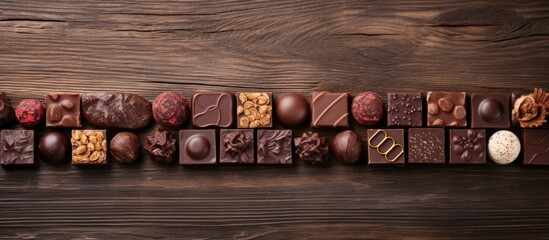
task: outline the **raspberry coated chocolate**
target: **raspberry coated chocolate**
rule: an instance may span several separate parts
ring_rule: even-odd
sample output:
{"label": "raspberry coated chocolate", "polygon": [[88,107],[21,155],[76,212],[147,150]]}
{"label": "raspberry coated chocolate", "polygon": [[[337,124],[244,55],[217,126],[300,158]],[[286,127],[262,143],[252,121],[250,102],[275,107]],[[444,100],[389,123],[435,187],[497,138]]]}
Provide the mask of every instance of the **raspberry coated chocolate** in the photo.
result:
{"label": "raspberry coated chocolate", "polygon": [[371,92],[365,92],[358,95],[353,99],[352,106],[352,114],[356,122],[364,126],[372,126],[377,124],[381,119],[383,115],[383,103],[382,99],[378,94]]}
{"label": "raspberry coated chocolate", "polygon": [[44,109],[43,105],[40,101],[33,99],[25,99],[17,106],[16,111],[16,117],[23,127],[27,128],[31,128],[36,127],[41,124],[44,117]]}
{"label": "raspberry coated chocolate", "polygon": [[168,127],[177,127],[184,123],[187,119],[189,114],[189,107],[186,98],[182,95],[175,92],[165,92],[157,96],[152,105],[152,110],[154,118],[158,124]]}

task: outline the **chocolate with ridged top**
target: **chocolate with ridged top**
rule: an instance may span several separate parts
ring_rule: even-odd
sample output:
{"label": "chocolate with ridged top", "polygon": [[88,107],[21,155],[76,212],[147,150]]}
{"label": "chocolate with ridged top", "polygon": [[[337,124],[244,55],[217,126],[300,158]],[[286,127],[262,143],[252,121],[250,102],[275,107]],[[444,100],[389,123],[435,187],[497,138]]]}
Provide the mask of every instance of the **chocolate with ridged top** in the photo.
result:
{"label": "chocolate with ridged top", "polygon": [[15,166],[34,165],[38,164],[34,157],[34,130],[2,130],[0,133],[0,165],[5,166]]}
{"label": "chocolate with ridged top", "polygon": [[253,129],[220,129],[220,164],[252,164],[255,162],[254,155],[254,138]]}
{"label": "chocolate with ridged top", "polygon": [[151,103],[147,100],[137,95],[126,93],[89,93],[82,95],[81,99],[83,115],[87,122],[92,125],[99,128],[116,129],[139,129],[148,125],[153,118],[151,108]]}
{"label": "chocolate with ridged top", "polygon": [[257,130],[257,164],[292,164],[292,146],[291,148],[292,130]]}
{"label": "chocolate with ridged top", "polygon": [[8,99],[6,95],[5,94],[0,92],[0,127],[11,123],[16,120],[15,116],[15,112]]}

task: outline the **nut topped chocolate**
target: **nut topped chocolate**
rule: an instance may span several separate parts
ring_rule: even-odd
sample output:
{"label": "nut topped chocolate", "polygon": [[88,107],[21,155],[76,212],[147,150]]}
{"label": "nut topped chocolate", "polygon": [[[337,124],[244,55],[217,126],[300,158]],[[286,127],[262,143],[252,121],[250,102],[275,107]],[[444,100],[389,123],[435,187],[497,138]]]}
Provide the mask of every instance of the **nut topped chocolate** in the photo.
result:
{"label": "nut topped chocolate", "polygon": [[46,109],[46,127],[70,127],[77,128],[81,127],[80,114],[81,116],[80,105],[80,94],[52,93],[45,95]]}
{"label": "nut topped chocolate", "polygon": [[231,127],[234,123],[234,98],[231,94],[223,92],[197,92],[192,97],[192,125],[197,128],[219,127],[224,128]]}
{"label": "nut topped chocolate", "polygon": [[423,127],[423,122],[422,120],[423,116],[423,100],[422,93],[418,92],[412,93],[399,93],[389,92],[388,95],[387,120],[387,126],[392,127]]}
{"label": "nut topped chocolate", "polygon": [[329,159],[329,150],[328,143],[325,137],[321,137],[318,133],[310,131],[305,132],[299,137],[294,138],[294,143],[296,148],[296,152],[301,160],[311,165],[322,165],[326,163]]}
{"label": "nut topped chocolate", "polygon": [[147,100],[135,94],[123,93],[89,93],[85,94],[82,94],[81,99],[82,113],[87,122],[95,127],[111,129],[139,129],[148,125],[153,118],[151,103]]}
{"label": "nut topped chocolate", "polygon": [[106,130],[72,130],[71,140],[72,150],[72,164],[79,165],[84,165],[95,164],[104,165],[108,164],[106,155],[107,149]]}
{"label": "nut topped chocolate", "polygon": [[254,155],[254,138],[253,129],[220,129],[220,163],[225,164],[252,164],[255,162]]}
{"label": "nut topped chocolate", "polygon": [[292,164],[292,149],[291,145],[292,135],[292,130],[257,130],[257,164]]}
{"label": "nut topped chocolate", "polygon": [[0,165],[5,166],[36,165],[37,162],[34,157],[34,130],[2,130],[0,133]]}
{"label": "nut topped chocolate", "polygon": [[428,112],[427,125],[437,127],[447,126],[456,127],[463,127],[467,126],[467,122],[466,115],[467,117],[466,102],[466,92],[427,92],[427,107]]}
{"label": "nut topped chocolate", "polygon": [[267,128],[272,127],[272,92],[241,92],[237,93],[238,103],[237,111],[238,123],[238,128]]}
{"label": "nut topped chocolate", "polygon": [[450,153],[449,164],[486,164],[486,134],[484,129],[452,129],[449,136],[450,142]]}
{"label": "nut topped chocolate", "polygon": [[510,128],[510,114],[509,99],[510,95],[502,93],[485,94],[481,93],[472,93],[471,96],[471,128]]}
{"label": "nut topped chocolate", "polygon": [[317,128],[345,128],[349,127],[349,93],[341,93],[319,92],[313,92],[312,95],[311,109],[312,115],[312,127]]}
{"label": "nut topped chocolate", "polygon": [[9,101],[7,97],[4,93],[0,92],[0,127],[2,127],[11,123],[15,121],[15,112]]}

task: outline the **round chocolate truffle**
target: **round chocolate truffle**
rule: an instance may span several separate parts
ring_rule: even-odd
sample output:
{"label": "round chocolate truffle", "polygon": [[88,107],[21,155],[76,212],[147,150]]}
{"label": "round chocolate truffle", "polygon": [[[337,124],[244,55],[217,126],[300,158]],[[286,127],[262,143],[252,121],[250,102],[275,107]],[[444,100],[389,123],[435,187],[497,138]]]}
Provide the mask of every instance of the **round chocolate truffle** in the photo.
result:
{"label": "round chocolate truffle", "polygon": [[513,132],[506,130],[500,130],[493,134],[490,138],[488,142],[488,146],[487,150],[490,157],[493,161],[499,164],[508,164],[512,162],[517,158],[520,153],[521,149],[521,144],[519,139]]}
{"label": "round chocolate truffle", "polygon": [[40,125],[44,117],[44,109],[43,105],[40,101],[33,99],[25,99],[17,106],[16,111],[16,117],[23,127],[28,128],[32,128]]}
{"label": "round chocolate truffle", "polygon": [[193,136],[188,139],[185,145],[185,150],[189,157],[190,157],[195,160],[201,160],[208,156],[210,151],[211,146],[209,141],[205,136],[197,135]]}
{"label": "round chocolate truffle", "polygon": [[186,121],[188,117],[189,107],[186,98],[182,95],[175,92],[165,92],[157,96],[152,105],[152,109],[153,115],[157,123],[163,126],[170,127],[178,127]]}
{"label": "round chocolate truffle", "polygon": [[497,122],[502,118],[503,114],[503,107],[500,102],[493,98],[487,98],[482,101],[479,106],[478,111],[479,116],[486,122],[490,123]]}
{"label": "round chocolate truffle", "polygon": [[130,163],[134,161],[139,157],[141,144],[138,136],[133,133],[129,132],[120,132],[111,139],[110,146],[110,152],[114,159],[119,162],[124,163]]}
{"label": "round chocolate truffle", "polygon": [[356,163],[360,158],[362,150],[362,142],[361,138],[357,134],[350,130],[346,130],[337,134],[332,141],[332,150],[337,160],[344,163],[351,164]]}
{"label": "round chocolate truffle", "polygon": [[277,120],[286,128],[291,128],[298,127],[304,125],[309,117],[310,109],[308,101],[301,95],[294,93],[286,93],[278,97],[275,108]]}
{"label": "round chocolate truffle", "polygon": [[57,131],[51,131],[44,133],[39,142],[38,151],[41,159],[48,163],[53,164],[61,164],[66,163],[69,158],[71,148],[69,140],[67,136],[61,132]]}
{"label": "round chocolate truffle", "polygon": [[383,102],[381,96],[375,93],[371,92],[365,92],[358,95],[353,99],[352,106],[352,114],[356,122],[364,126],[372,126],[378,123],[381,119],[383,115]]}
{"label": "round chocolate truffle", "polygon": [[7,125],[11,123],[16,119],[15,116],[15,112],[10,103],[7,97],[4,93],[0,93],[0,127]]}

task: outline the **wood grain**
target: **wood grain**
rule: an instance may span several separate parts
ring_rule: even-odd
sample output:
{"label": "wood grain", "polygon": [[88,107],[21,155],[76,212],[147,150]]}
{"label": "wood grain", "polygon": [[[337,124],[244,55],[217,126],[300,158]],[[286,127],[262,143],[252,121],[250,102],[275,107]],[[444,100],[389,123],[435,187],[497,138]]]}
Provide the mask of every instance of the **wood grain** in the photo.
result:
{"label": "wood grain", "polygon": [[[189,97],[195,90],[268,90],[278,94],[291,91],[307,94],[315,90],[346,91],[354,95],[363,91],[374,91],[384,95],[389,91],[451,90],[473,92],[527,92],[536,87],[549,88],[549,1],[254,1],[54,1],[2,0],[0,4],[0,90],[7,93],[14,105],[26,98],[41,98],[48,92],[124,91],[141,95],[150,100],[163,91],[175,90]],[[184,168],[174,165],[158,165],[145,158],[132,165],[113,164],[110,169],[92,169],[42,164],[39,169],[0,169],[0,239],[142,239],[161,238],[184,239],[375,239],[382,238],[418,239],[433,238],[518,239],[549,238],[549,216],[548,169],[493,165],[465,167],[439,166],[392,168],[372,168],[365,165],[345,166],[333,161],[325,167],[309,167],[299,162],[291,167],[226,167]],[[365,129],[354,124],[353,128],[365,139]],[[338,131],[322,131],[330,138]],[[154,126],[140,132],[141,136],[152,130]]]}

